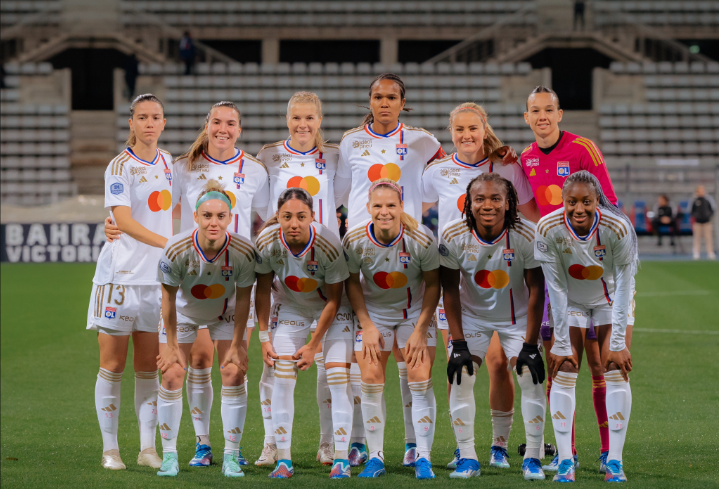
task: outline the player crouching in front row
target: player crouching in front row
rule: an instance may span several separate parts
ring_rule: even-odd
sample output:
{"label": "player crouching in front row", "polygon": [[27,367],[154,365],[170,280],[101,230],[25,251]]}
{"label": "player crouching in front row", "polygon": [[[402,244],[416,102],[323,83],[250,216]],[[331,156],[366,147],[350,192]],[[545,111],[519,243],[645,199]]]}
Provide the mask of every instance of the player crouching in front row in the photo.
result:
{"label": "player crouching in front row", "polygon": [[523,465],[524,478],[528,480],[543,480],[544,476],[539,459],[544,427],[545,405],[542,385],[545,374],[538,343],[544,299],[542,268],[533,253],[535,227],[533,223],[517,218],[517,194],[511,182],[494,173],[485,173],[474,178],[468,185],[465,203],[466,218],[450,221],[441,235],[439,248],[445,313],[453,340],[449,356],[447,372],[452,387],[449,401],[453,428],[460,453],[456,469],[450,478],[468,478],[480,475],[480,467],[475,450],[474,439],[475,402],[473,390],[476,379],[475,371],[483,363],[493,332],[497,332],[502,348],[517,374],[522,393],[521,403],[527,439]]}
{"label": "player crouching in front row", "polygon": [[[216,180],[210,180],[199,195],[194,216],[199,228],[179,233],[168,241],[159,264],[158,279],[162,286],[162,322],[160,326],[161,345],[157,364],[163,375],[158,397],[158,416],[163,448],[163,461],[158,476],[176,476],[179,471],[176,444],[183,409],[182,388],[188,357],[199,326],[207,325],[212,340],[216,342],[221,363],[222,389],[221,413],[225,438],[223,474],[228,477],[240,477],[244,475],[238,463],[237,456],[247,410],[247,394],[243,383],[248,364],[246,348],[246,324],[249,313],[251,289],[255,279],[255,253],[251,243],[237,234],[226,232],[231,220],[231,200]],[[234,309],[234,324],[226,322],[223,317],[231,317]],[[216,340],[231,340],[230,345]]]}

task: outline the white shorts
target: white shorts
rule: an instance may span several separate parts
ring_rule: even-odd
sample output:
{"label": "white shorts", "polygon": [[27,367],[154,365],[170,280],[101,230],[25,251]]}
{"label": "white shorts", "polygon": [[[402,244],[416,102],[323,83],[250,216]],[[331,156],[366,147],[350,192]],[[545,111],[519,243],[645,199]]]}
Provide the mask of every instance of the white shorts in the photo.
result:
{"label": "white shorts", "polygon": [[[407,341],[415,329],[419,316],[407,319],[400,322],[390,322],[378,318],[370,312],[369,316],[384,338],[384,346],[380,351],[392,351],[396,335],[398,347],[401,349],[405,347]],[[436,347],[437,343],[437,329],[436,318],[433,316],[427,331],[427,347]],[[355,323],[355,331],[354,352],[361,352],[363,347],[362,340],[362,332],[358,319]]]}
{"label": "white shorts", "polygon": [[[471,355],[477,356],[484,361],[494,331],[497,333],[502,347],[507,358],[517,357],[522,349],[526,333],[527,321],[527,317],[517,318],[516,324],[496,323],[490,323],[474,317],[462,314],[462,324],[464,333],[464,337]],[[452,342],[450,339],[448,347],[448,354],[452,352]]]}
{"label": "white shorts", "polygon": [[[272,308],[270,323],[271,339],[274,351],[278,355],[293,355],[303,346],[307,343],[307,337],[311,327],[320,317],[323,310],[311,311],[279,303],[275,303]],[[321,341],[324,360],[325,364],[332,363],[350,363],[352,351],[353,329],[353,314],[349,304],[342,304],[338,309],[333,322],[328,329]]]}
{"label": "white shorts", "polygon": [[436,315],[437,329],[442,330],[448,330],[448,324],[442,299],[440,299],[438,306],[436,310]]}
{"label": "white shorts", "polygon": [[[592,326],[596,327],[609,324],[612,325],[612,306],[607,303],[596,306],[590,307],[568,301],[567,316],[569,326],[573,327],[588,328]],[[629,306],[627,321],[627,326],[633,326],[635,322],[635,298],[636,294],[635,283],[635,279],[632,277],[631,286],[631,300]],[[550,306],[549,311],[549,324],[550,328],[554,328],[554,322],[552,317],[553,311]]]}
{"label": "white shorts", "polygon": [[[208,329],[212,340],[232,340],[234,335],[234,312],[228,312],[221,320],[209,325],[198,325],[197,322],[177,312],[177,334],[178,344],[189,344],[194,343],[199,329],[204,328]],[[163,344],[167,344],[167,338],[165,329],[164,320],[161,320],[159,326],[159,342]],[[247,330],[246,328],[243,339],[247,340]]]}
{"label": "white shorts", "polygon": [[[256,326],[255,317],[256,319],[255,310],[255,303],[254,299],[255,291],[255,287],[252,288],[250,306],[246,328],[251,332]],[[226,321],[228,318],[232,321],[234,321],[234,312],[227,312],[223,317]],[[207,325],[203,325],[198,327],[198,329],[207,329]]]}
{"label": "white shorts", "polygon": [[159,285],[116,285],[112,284],[98,285],[93,284],[88,312],[87,325],[86,329],[93,330],[116,336],[125,336],[138,331],[156,333],[160,319],[161,289]]}

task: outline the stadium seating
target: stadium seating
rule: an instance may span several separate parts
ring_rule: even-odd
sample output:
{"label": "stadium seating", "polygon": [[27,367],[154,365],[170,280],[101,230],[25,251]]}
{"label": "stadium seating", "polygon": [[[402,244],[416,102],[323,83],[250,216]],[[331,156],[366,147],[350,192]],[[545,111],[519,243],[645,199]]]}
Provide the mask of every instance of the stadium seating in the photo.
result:
{"label": "stadium seating", "polygon": [[58,15],[62,9],[62,0],[49,0],[41,1],[35,0],[27,1],[7,1],[3,0],[0,4],[0,23],[3,27],[16,24],[31,17],[36,17],[40,14],[47,13],[46,18],[42,23],[58,23],[60,16]]}
{"label": "stadium seating", "polygon": [[651,25],[689,25],[710,26],[719,25],[719,3],[711,0],[697,1],[636,1],[614,0],[597,0],[592,2],[595,15],[595,24],[600,25],[612,25],[618,21],[626,21]]}

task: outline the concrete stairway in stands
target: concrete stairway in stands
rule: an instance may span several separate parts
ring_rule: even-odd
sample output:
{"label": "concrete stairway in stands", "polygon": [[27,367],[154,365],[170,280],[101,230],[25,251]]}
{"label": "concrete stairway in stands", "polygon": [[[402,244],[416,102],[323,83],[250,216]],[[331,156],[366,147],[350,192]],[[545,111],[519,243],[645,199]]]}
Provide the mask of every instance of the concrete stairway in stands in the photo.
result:
{"label": "concrete stairway in stands", "polygon": [[72,111],[71,116],[72,137],[71,142],[71,155],[72,175],[78,185],[79,194],[104,194],[104,172],[111,160],[117,155],[116,130],[115,111]]}

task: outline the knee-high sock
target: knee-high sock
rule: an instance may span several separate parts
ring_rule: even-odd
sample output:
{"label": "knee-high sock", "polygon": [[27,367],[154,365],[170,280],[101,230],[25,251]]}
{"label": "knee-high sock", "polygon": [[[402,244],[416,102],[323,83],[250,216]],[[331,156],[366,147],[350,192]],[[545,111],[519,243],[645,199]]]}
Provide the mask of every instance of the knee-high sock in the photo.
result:
{"label": "knee-high sock", "polygon": [[224,453],[237,453],[241,440],[247,412],[247,392],[244,384],[237,386],[223,386],[221,394],[221,413],[225,442]]}
{"label": "knee-high sock", "polygon": [[108,370],[100,368],[97,378],[95,390],[95,400],[96,410],[103,440],[103,452],[110,450],[119,448],[117,438],[120,408],[122,372],[112,372]]}
{"label": "knee-high sock", "polygon": [[603,453],[609,450],[608,418],[606,404],[606,383],[603,375],[601,376],[592,376],[593,389],[592,393],[594,408],[597,419],[599,430],[601,446],[600,452]]}
{"label": "knee-high sock", "polygon": [[333,439],[332,432],[333,425],[332,418],[332,399],[327,377],[327,373],[324,364],[323,353],[315,353],[315,360],[317,367],[317,387],[316,394],[319,411],[320,425],[320,444],[331,444]]}
{"label": "knee-high sock", "polygon": [[160,385],[158,396],[158,419],[162,441],[163,453],[172,452],[177,452],[177,438],[181,420],[183,407],[182,400],[182,389],[174,390],[167,390]]}
{"label": "knee-high sock", "polygon": [[625,442],[628,422],[630,417],[632,401],[630,383],[625,381],[619,370],[615,370],[606,373],[605,376],[607,392],[606,397],[606,407],[608,415],[609,443],[609,451],[608,460],[622,460],[623,448]]}
{"label": "knee-high sock", "polygon": [[575,408],[575,390],[577,375],[576,373],[558,372],[557,376],[553,379],[553,383],[550,398],[551,399],[550,408],[560,462],[566,459],[572,459],[571,434]]}
{"label": "knee-high sock", "polygon": [[523,375],[516,377],[521,389],[521,403],[522,415],[525,427],[526,439],[526,449],[524,459],[531,458],[539,459],[542,444],[546,414],[544,392],[541,384],[534,384],[529,369],[525,366],[523,369]]}
{"label": "knee-high sock", "polygon": [[196,436],[200,439],[202,436],[202,442],[207,445],[210,445],[209,438],[210,414],[213,401],[213,389],[211,377],[212,368],[198,369],[194,369],[188,366],[188,373],[186,383],[186,387],[188,399],[188,404]]}
{"label": "knee-high sock", "polygon": [[405,433],[405,441],[407,444],[412,443],[416,443],[416,437],[412,417],[412,394],[408,384],[407,367],[405,362],[398,362],[397,364],[399,372],[401,394],[403,409]]}
{"label": "knee-high sock", "polygon": [[352,394],[349,382],[349,368],[341,367],[334,367],[327,370],[327,379],[331,395],[332,415],[335,449],[335,459],[348,459],[349,442],[353,423],[352,417],[353,413]]}
{"label": "knee-high sock", "polygon": [[383,398],[384,384],[369,384],[362,382],[362,397],[361,401],[362,415],[364,423],[366,440],[370,458],[378,457],[383,460],[383,443],[385,424],[385,417],[383,411]]}
{"label": "knee-high sock", "polygon": [[[476,380],[476,375],[469,376],[466,366],[462,369],[461,384],[453,384],[451,389],[449,402],[453,428],[458,447],[460,451],[460,458],[464,458],[477,460],[475,448],[475,440],[474,429],[476,408],[473,390]],[[475,372],[477,372],[477,367],[475,363]]]}
{"label": "knee-high sock", "polygon": [[275,444],[274,431],[272,420],[272,411],[271,407],[272,399],[272,394],[274,383],[274,369],[263,363],[263,370],[260,381],[259,386],[262,414],[265,435],[264,442],[266,444]]}
{"label": "knee-high sock", "polygon": [[272,404],[273,411],[272,416],[276,443],[278,450],[278,455],[279,459],[291,459],[290,455],[294,410],[294,394],[297,378],[297,367],[295,362],[283,360],[277,360],[275,363],[275,382],[273,391]]}
{"label": "knee-high sock", "polygon": [[490,409],[491,419],[492,417],[493,437],[492,446],[497,446],[507,449],[509,437],[513,421],[514,409],[505,412],[505,411],[494,410]]}
{"label": "knee-high sock", "polygon": [[352,363],[350,369],[350,383],[352,392],[353,404],[353,421],[351,439],[351,443],[365,443],[365,432],[361,404],[362,393],[361,384],[362,386],[360,369],[358,363]]}
{"label": "knee-high sock", "polygon": [[149,372],[135,372],[135,410],[138,420],[140,435],[141,451],[150,448],[155,448],[156,431],[158,423],[157,416],[157,395],[159,388],[158,372],[157,370]]}
{"label": "knee-high sock", "polygon": [[408,383],[412,396],[412,416],[417,443],[417,459],[422,458],[431,461],[430,455],[434,437],[436,421],[436,401],[433,389],[432,380],[431,378],[425,381]]}

